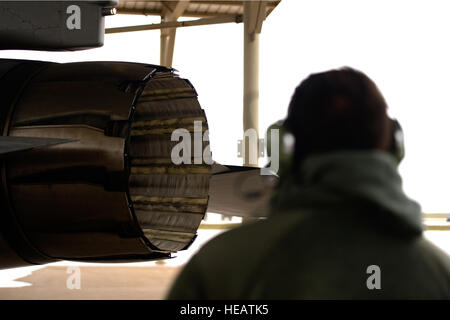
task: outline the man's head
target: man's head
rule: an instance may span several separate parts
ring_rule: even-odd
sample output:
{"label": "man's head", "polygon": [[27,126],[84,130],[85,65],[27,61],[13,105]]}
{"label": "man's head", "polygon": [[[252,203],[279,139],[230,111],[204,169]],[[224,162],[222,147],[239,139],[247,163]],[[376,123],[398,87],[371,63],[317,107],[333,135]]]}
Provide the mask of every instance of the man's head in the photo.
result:
{"label": "man's head", "polygon": [[361,72],[350,68],[344,68],[310,75],[296,89],[290,103],[286,120],[284,126],[295,136],[294,169],[307,155],[339,150],[356,150],[373,149],[388,150],[391,145],[391,121],[386,114],[387,104],[374,82]]}

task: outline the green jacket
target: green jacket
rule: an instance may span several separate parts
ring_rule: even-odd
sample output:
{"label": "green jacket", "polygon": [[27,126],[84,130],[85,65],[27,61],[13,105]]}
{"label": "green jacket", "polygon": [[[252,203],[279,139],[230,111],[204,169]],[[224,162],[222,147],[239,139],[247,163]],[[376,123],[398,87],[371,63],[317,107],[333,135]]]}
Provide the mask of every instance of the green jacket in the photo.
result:
{"label": "green jacket", "polygon": [[272,201],[270,216],[264,220],[228,231],[210,241],[191,260],[183,270],[173,286],[168,298],[173,299],[450,299],[450,257],[422,236],[422,218],[420,206],[404,194],[395,159],[390,154],[379,151],[352,152],[348,151],[313,156],[305,159],[296,182],[284,177]]}

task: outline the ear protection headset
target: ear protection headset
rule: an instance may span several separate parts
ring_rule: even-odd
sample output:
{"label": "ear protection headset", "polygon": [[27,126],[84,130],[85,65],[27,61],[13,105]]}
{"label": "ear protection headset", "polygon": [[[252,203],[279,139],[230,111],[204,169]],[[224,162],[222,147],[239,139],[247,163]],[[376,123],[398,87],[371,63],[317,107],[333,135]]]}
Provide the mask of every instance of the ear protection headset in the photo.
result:
{"label": "ear protection headset", "polygon": [[403,159],[405,155],[404,136],[402,128],[398,120],[394,119],[390,119],[391,125],[392,125],[391,136],[391,145],[389,151],[397,160],[399,164]]}
{"label": "ear protection headset", "polygon": [[[268,154],[272,156],[271,150],[270,149],[271,129],[279,129],[279,153],[280,177],[284,172],[288,172],[292,164],[295,145],[295,136],[284,126],[284,120],[280,120],[270,125],[266,133]],[[391,130],[390,146],[389,144],[388,152],[392,154],[399,164],[403,160],[405,153],[404,140],[404,136],[402,128],[398,120],[389,118]]]}

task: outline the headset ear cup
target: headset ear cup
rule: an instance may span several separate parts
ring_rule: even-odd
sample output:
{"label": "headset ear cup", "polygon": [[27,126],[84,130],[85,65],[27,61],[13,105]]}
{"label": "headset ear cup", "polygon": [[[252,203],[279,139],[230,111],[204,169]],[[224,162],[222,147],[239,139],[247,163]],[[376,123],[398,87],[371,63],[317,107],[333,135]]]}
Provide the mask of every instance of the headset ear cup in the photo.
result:
{"label": "headset ear cup", "polygon": [[[279,177],[285,173],[290,172],[291,168],[294,148],[295,142],[295,138],[287,129],[284,125],[284,120],[279,120],[271,125],[268,129],[266,134],[267,140],[267,149],[269,157],[276,156],[271,152],[275,153],[278,152],[279,166]],[[271,135],[270,133],[272,129],[279,130],[278,143],[279,150],[271,150],[270,146],[272,145],[270,139]]]}
{"label": "headset ear cup", "polygon": [[392,130],[391,145],[390,152],[392,153],[399,163],[402,161],[405,155],[404,136],[402,128],[400,124],[396,119],[392,119],[391,122],[392,126]]}

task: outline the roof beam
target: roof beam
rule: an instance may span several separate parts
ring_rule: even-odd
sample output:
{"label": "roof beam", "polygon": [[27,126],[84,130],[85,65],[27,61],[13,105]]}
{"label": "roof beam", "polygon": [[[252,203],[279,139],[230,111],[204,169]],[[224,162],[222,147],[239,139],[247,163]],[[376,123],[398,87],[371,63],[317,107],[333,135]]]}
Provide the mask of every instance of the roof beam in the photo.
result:
{"label": "roof beam", "polygon": [[174,28],[185,27],[206,25],[228,23],[239,23],[243,22],[243,15],[233,15],[229,16],[214,18],[206,18],[194,20],[184,21],[179,21],[165,22],[157,24],[152,24],[133,26],[121,27],[109,28],[105,29],[105,33],[108,34],[119,33],[140,31],[151,30],[155,30],[167,28]]}
{"label": "roof beam", "polygon": [[[117,9],[117,13],[120,14],[129,14],[150,16],[161,16],[161,10],[155,10],[157,9],[151,10],[137,9],[119,8],[121,9]],[[210,13],[206,12],[198,13],[200,12],[188,11],[187,10],[183,13],[182,17],[196,17],[200,18],[207,17],[230,16],[230,13],[218,13],[212,12]]]}
{"label": "roof beam", "polygon": [[[182,15],[181,16],[202,18],[210,16],[221,16],[233,14],[243,14],[243,7],[245,2],[258,2],[257,0],[237,1],[222,1],[190,0]],[[119,14],[129,14],[152,15],[164,16],[165,13],[174,11],[177,1],[152,1],[152,2],[161,4],[157,7],[151,7],[151,8],[135,6],[133,7],[127,6],[127,2],[143,3],[140,1],[134,1],[120,0],[119,5],[116,7]],[[222,13],[218,11],[206,11],[198,9],[198,5],[213,5],[211,4],[222,6],[229,9],[224,11],[229,13]],[[268,16],[279,3],[281,0],[264,0],[266,7],[265,15]],[[182,3],[187,1],[181,0]]]}

